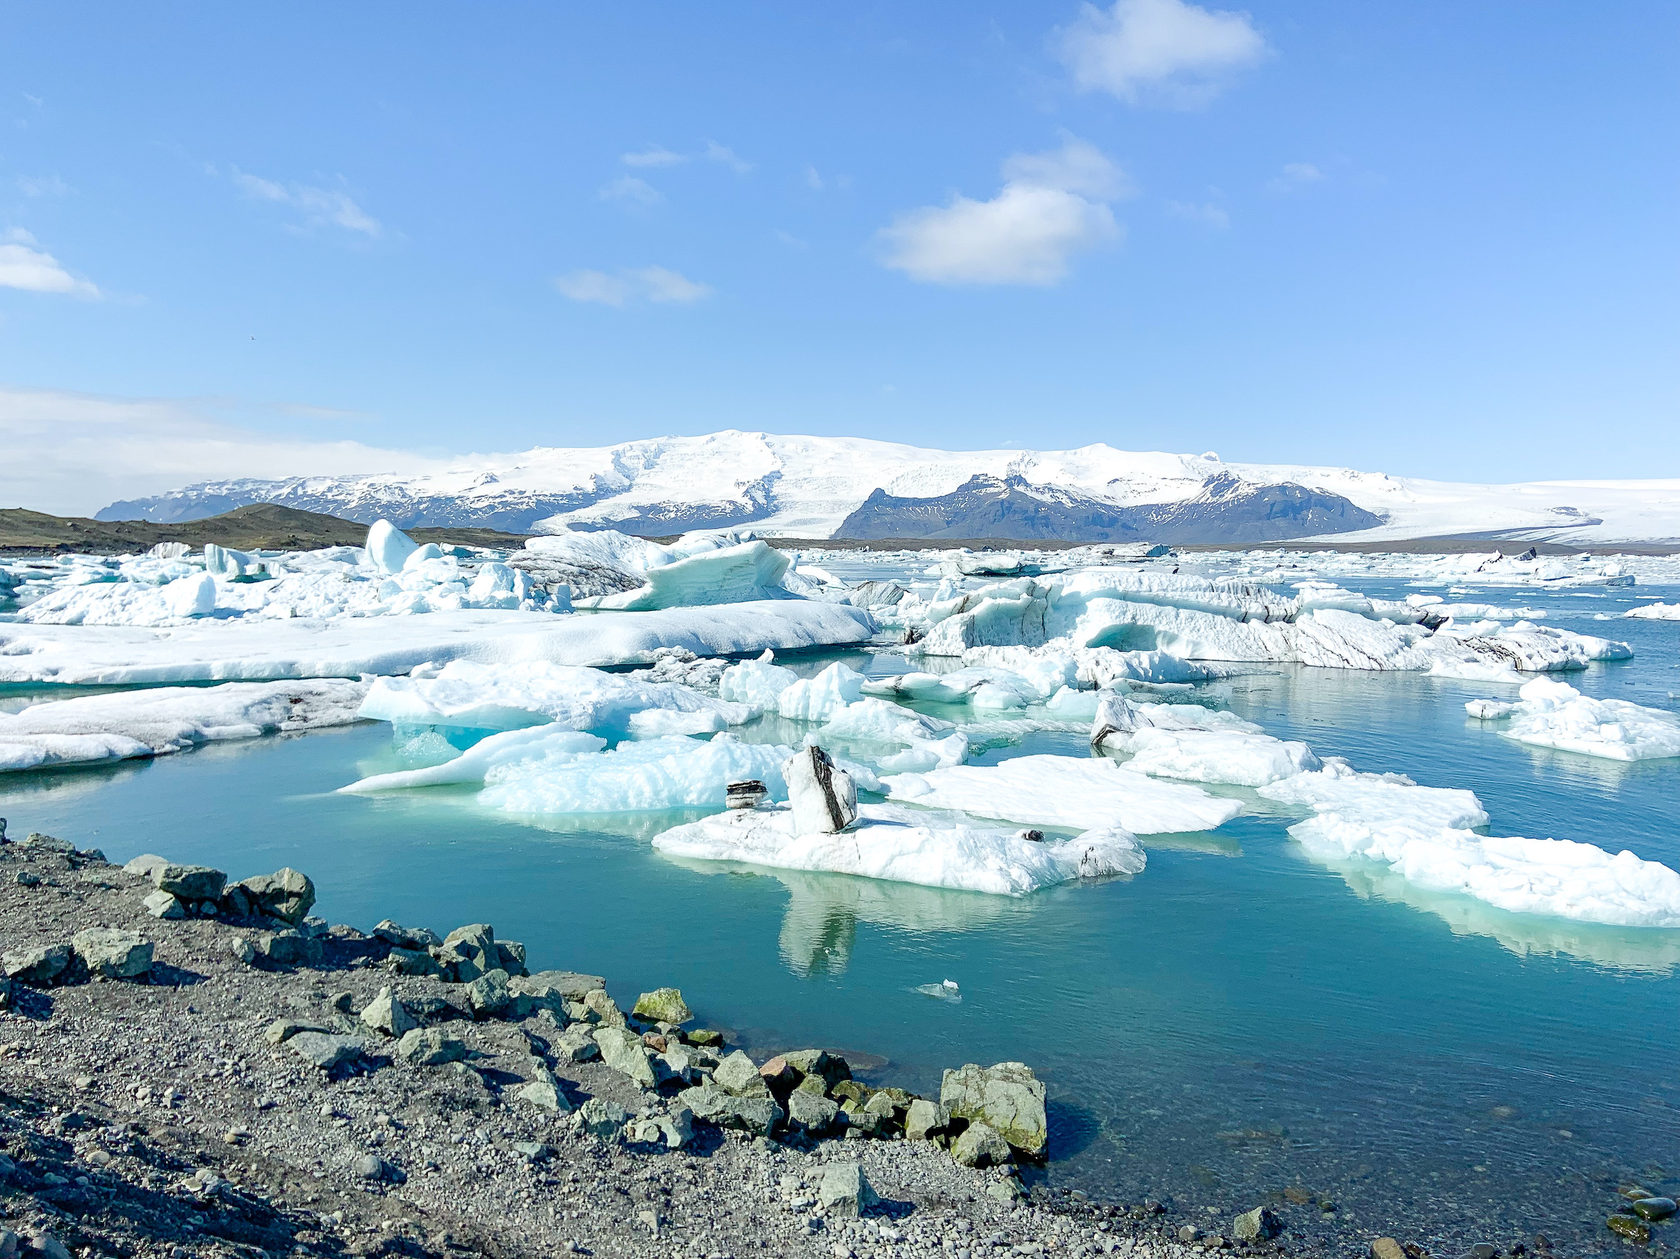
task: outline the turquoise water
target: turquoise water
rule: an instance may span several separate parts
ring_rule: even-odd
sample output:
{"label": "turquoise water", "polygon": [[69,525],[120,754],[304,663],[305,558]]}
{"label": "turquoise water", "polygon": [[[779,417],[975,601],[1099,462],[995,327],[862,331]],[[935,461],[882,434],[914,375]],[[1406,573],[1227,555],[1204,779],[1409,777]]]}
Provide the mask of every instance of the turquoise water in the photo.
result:
{"label": "turquoise water", "polygon": [[[482,919],[530,945],[534,963],[603,972],[620,997],[666,982],[681,986],[703,1018],[761,1050],[819,1041],[851,1052],[890,1078],[931,1090],[942,1066],[1016,1058],[1033,1063],[1052,1090],[1056,1138],[1047,1177],[1131,1201],[1156,1196],[1185,1211],[1231,1213],[1290,1187],[1332,1199],[1337,1208],[1285,1207],[1293,1232],[1348,1243],[1389,1231],[1444,1252],[1543,1231],[1567,1254],[1617,1251],[1602,1223],[1619,1182],[1636,1177],[1654,1189],[1680,1189],[1680,933],[1597,929],[1495,911],[1463,898],[1423,894],[1360,863],[1332,869],[1305,856],[1275,816],[1247,815],[1183,846],[1157,840],[1139,878],[1009,900],[834,877],[679,865],[652,852],[645,838],[683,815],[628,817],[578,830],[482,814],[463,795],[334,796],[336,786],[395,764],[387,727],[368,726],[198,751],[144,765],[18,777],[0,784],[0,816],[102,848],[116,861],[150,849],[248,874],[292,863],[322,887],[321,913],[366,927],[383,916],[440,927]],[[1478,791],[1498,833],[1574,838],[1680,865],[1680,760],[1627,766],[1523,747],[1465,718],[1461,702],[1502,688],[1413,676],[1269,667],[1207,688],[1232,710],[1356,765]],[[1586,691],[1673,709],[1680,684],[1680,624],[1591,620],[1674,591],[1590,593],[1493,590],[1466,597],[1547,607],[1549,623],[1632,641],[1637,658],[1569,679]],[[1083,735],[1039,734],[981,759],[1043,750],[1085,755]],[[961,1002],[936,1001],[913,990],[949,977],[961,985]],[[893,656],[845,656],[879,673],[901,667]],[[1370,594],[1408,594],[1410,584],[1364,582]]]}

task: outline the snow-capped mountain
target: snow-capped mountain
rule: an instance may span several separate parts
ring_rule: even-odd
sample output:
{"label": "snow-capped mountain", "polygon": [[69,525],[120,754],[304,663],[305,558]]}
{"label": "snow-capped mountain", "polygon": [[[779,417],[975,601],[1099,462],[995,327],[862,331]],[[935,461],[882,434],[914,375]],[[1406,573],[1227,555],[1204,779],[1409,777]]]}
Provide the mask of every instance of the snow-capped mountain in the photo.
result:
{"label": "snow-capped mountain", "polygon": [[1217,456],[1123,451],[1101,444],[1065,451],[944,451],[870,440],[725,431],[705,436],[651,439],[592,449],[539,448],[516,454],[466,456],[419,475],[387,474],[205,482],[151,498],[115,503],[98,513],[101,520],[184,521],[261,501],[369,522],[385,517],[400,525],[473,525],[517,531],[612,527],[650,535],[746,524],[767,535],[802,537],[986,537],[1239,543],[1325,536],[1370,540],[1477,534],[1587,542],[1680,539],[1680,480],[1556,482],[1493,486],[1437,482],[1343,469],[1222,462]]}

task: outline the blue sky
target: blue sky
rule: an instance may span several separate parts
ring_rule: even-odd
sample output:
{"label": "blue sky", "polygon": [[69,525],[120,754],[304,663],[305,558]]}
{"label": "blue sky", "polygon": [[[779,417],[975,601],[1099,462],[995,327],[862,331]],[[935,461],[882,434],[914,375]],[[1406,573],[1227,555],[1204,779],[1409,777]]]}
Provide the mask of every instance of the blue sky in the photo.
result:
{"label": "blue sky", "polygon": [[[11,5],[0,55],[0,436],[13,454],[0,497],[48,508],[214,474],[381,466],[393,451],[505,450],[737,428],[875,436],[948,447],[1116,445],[1468,479],[1675,475],[1680,468],[1680,142],[1680,11],[1671,3],[1255,3],[1236,10],[1172,0],[991,4],[914,5]],[[98,469],[121,440],[123,476]]]}

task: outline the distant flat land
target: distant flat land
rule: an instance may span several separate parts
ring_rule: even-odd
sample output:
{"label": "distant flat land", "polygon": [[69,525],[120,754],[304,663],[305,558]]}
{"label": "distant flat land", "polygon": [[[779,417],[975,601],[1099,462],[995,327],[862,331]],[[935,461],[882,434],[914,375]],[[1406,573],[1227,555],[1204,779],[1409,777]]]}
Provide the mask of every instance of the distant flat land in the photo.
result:
{"label": "distant flat land", "polygon": [[[196,548],[208,542],[239,550],[306,550],[338,545],[363,545],[368,526],[333,516],[270,504],[257,504],[191,522],[98,521],[88,518],[63,517],[22,509],[0,509],[0,554],[128,554],[144,552],[160,542],[177,541]],[[1533,546],[1541,555],[1600,554],[1657,555],[1680,554],[1680,542],[1653,542],[1578,546],[1481,535],[1384,541],[1301,540],[1246,544],[1174,545],[1174,551],[1283,550],[1439,554],[1499,550],[1515,555]],[[988,539],[878,539],[866,540],[775,538],[766,540],[780,549],[825,549],[866,551],[982,549],[1060,550],[1088,544],[1084,541]],[[528,535],[465,526],[412,528],[404,531],[417,541],[491,548],[519,549]]]}
{"label": "distant flat land", "polygon": [[[0,554],[59,554],[71,552],[102,554],[142,553],[160,542],[179,541],[195,548],[209,542],[237,550],[306,550],[338,545],[362,545],[367,538],[368,526],[326,515],[266,503],[239,508],[222,515],[188,522],[164,524],[135,521],[102,522],[87,518],[60,517],[24,509],[0,509]],[[517,549],[525,536],[480,528],[455,528],[418,528],[405,531],[419,542]]]}

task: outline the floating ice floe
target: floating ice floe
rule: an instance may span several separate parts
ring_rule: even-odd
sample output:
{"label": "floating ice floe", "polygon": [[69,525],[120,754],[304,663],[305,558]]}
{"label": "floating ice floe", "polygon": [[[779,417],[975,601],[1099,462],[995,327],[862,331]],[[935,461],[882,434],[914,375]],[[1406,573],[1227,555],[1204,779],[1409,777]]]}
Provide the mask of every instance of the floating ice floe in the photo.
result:
{"label": "floating ice floe", "polygon": [[502,730],[549,723],[617,738],[633,734],[709,734],[746,721],[754,714],[750,706],[709,698],[679,684],[651,682],[590,668],[539,661],[491,665],[457,659],[439,668],[422,668],[407,676],[375,679],[360,710],[363,717],[406,726],[443,726],[482,730]]}
{"label": "floating ice floe", "polygon": [[1043,754],[1016,757],[991,766],[953,766],[926,773],[899,774],[882,780],[892,800],[1028,825],[1080,831],[1119,827],[1138,836],[1212,830],[1242,812],[1242,804],[1185,784],[1164,782],[1125,769],[1115,761]]}
{"label": "floating ice floe", "polygon": [[1331,759],[1322,770],[1260,787],[1260,794],[1283,803],[1311,808],[1316,815],[1289,828],[1307,853],[1333,862],[1358,856],[1381,863],[1425,890],[1461,893],[1506,910],[1616,926],[1680,928],[1680,873],[1626,851],[1614,855],[1590,844],[1562,840],[1482,836],[1470,828],[1487,824],[1485,809],[1470,791],[1423,787],[1402,776],[1358,773],[1341,760]]}
{"label": "floating ice floe", "polygon": [[1465,705],[1472,718],[1502,722],[1497,731],[1503,736],[1523,743],[1623,761],[1680,757],[1680,716],[1626,701],[1588,697],[1565,683],[1538,677],[1522,686],[1517,703],[1474,700]]}
{"label": "floating ice floe", "polygon": [[1019,895],[1069,880],[1139,873],[1147,861],[1135,838],[1116,827],[1061,840],[1032,840],[1017,832],[885,804],[865,804],[852,828],[839,833],[799,833],[791,808],[771,807],[720,814],[666,830],[652,841],[657,851],[683,859],[735,862],[786,869],[829,872],[990,894]]}
{"label": "floating ice floe", "polygon": [[16,771],[160,756],[210,742],[253,738],[263,735],[347,725],[355,722],[367,684],[348,680],[164,688],[87,696],[38,703],[12,714],[0,714],[0,771]]}
{"label": "floating ice floe", "polygon": [[1489,619],[1463,623],[1404,602],[1373,599],[1337,589],[1287,597],[1259,583],[1132,570],[1097,569],[1042,579],[1020,578],[929,602],[924,609],[925,632],[912,649],[929,656],[963,656],[982,647],[1023,646],[1064,653],[1105,647],[1128,651],[1162,651],[1184,659],[1298,663],[1341,668],[1418,670],[1486,663],[1528,672],[1584,668],[1591,660],[1627,658],[1627,645],[1522,621],[1507,625]]}
{"label": "floating ice floe", "polygon": [[1302,742],[1281,740],[1268,735],[1237,730],[1173,729],[1146,727],[1110,740],[1106,745],[1131,753],[1123,768],[1152,776],[1201,782],[1256,787],[1320,768],[1319,758]]}
{"label": "floating ice floe", "polygon": [[0,682],[105,685],[403,674],[422,664],[456,660],[516,664],[539,661],[592,666],[650,663],[661,652],[675,647],[702,656],[758,653],[769,647],[795,649],[866,642],[876,628],[866,612],[841,604],[815,600],[787,599],[722,607],[677,608],[646,612],[556,616],[546,612],[469,610],[417,616],[350,617],[327,620],[196,621],[179,627],[26,625],[0,622]]}
{"label": "floating ice floe", "polygon": [[538,726],[490,735],[449,762],[370,776],[340,789],[347,793],[362,794],[445,785],[482,787],[475,799],[484,806],[518,814],[612,814],[688,808],[724,808],[728,782],[752,779],[762,780],[773,798],[787,795],[782,766],[793,750],[785,746],[746,743],[726,734],[711,739],[671,736],[624,742],[609,751],[597,736],[553,726]]}
{"label": "floating ice floe", "polygon": [[[740,602],[792,595],[786,583],[790,568],[789,557],[745,531],[691,533],[666,546],[610,531],[568,530],[558,534],[533,537],[510,562],[551,587],[565,585],[575,593],[575,606],[627,611]],[[823,583],[813,576],[799,582],[807,590]]]}
{"label": "floating ice floe", "polygon": [[1622,615],[1627,618],[1680,621],[1680,603],[1664,603],[1660,602],[1628,610]]}

